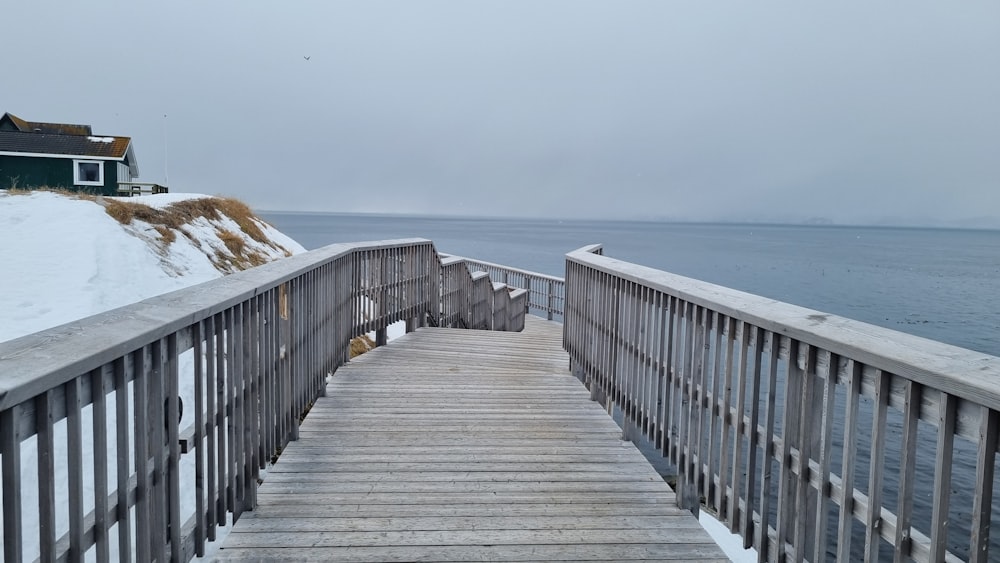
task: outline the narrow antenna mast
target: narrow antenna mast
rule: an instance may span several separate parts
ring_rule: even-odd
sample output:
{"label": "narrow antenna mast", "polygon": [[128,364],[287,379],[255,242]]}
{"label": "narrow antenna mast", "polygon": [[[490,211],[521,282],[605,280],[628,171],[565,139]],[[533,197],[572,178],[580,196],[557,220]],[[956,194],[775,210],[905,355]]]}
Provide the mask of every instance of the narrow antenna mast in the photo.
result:
{"label": "narrow antenna mast", "polygon": [[164,184],[169,185],[168,176],[168,157],[167,144],[166,125],[166,121],[167,115],[163,113],[163,120],[162,124],[163,134],[164,165]]}

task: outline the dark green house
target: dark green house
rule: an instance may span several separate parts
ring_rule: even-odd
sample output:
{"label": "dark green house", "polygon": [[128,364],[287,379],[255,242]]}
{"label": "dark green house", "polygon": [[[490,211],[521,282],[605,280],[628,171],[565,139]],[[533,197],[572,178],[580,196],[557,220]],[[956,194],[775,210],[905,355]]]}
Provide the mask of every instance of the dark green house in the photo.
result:
{"label": "dark green house", "polygon": [[132,183],[139,173],[130,137],[95,136],[89,125],[46,123],[26,121],[6,112],[0,119],[0,189],[50,187],[112,196],[118,195],[120,184]]}

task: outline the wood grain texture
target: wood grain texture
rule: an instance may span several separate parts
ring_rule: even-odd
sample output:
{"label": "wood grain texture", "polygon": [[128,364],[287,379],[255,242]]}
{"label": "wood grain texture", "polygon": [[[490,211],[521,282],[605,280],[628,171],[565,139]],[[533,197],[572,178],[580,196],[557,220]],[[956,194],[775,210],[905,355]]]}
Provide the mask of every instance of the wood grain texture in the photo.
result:
{"label": "wood grain texture", "polygon": [[690,513],[677,508],[674,494],[631,443],[620,440],[620,429],[568,371],[568,358],[561,349],[562,327],[530,316],[522,333],[422,328],[356,359],[337,371],[301,426],[300,439],[287,445],[258,490],[259,506],[239,519],[219,554],[219,559],[361,561],[436,560],[675,560],[726,561],[724,555]]}

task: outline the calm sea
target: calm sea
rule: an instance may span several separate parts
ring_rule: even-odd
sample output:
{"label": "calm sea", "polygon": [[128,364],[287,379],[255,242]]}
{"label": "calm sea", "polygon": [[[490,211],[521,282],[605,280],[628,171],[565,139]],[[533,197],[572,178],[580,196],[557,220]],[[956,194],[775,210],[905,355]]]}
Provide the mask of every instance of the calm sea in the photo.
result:
{"label": "calm sea", "polygon": [[[1000,231],[893,228],[660,223],[645,222],[478,219],[327,214],[263,213],[267,220],[311,250],[335,242],[421,237],[434,240],[437,250],[563,277],[565,253],[588,244],[603,243],[606,255],[810,308],[914,334],[1000,357]],[[968,558],[968,536],[959,531],[970,529],[975,451],[970,442],[956,442],[949,550],[963,558]],[[885,506],[896,506],[902,417],[893,411],[888,419],[891,438],[886,445]],[[862,399],[856,474],[867,476],[872,407],[870,400]],[[918,471],[924,475],[933,474],[934,431],[923,424],[918,435]],[[914,498],[915,524],[926,531],[929,525],[932,481],[915,485]],[[833,443],[835,471],[839,471],[842,427],[839,407]],[[662,473],[672,472],[648,445],[642,449]],[[862,537],[854,542],[852,557],[860,558],[864,534],[857,523],[854,530]],[[992,535],[991,553],[1000,553],[999,533]],[[1000,501],[994,497],[994,519],[1000,518]],[[891,558],[891,549],[883,543],[882,558]],[[836,520],[832,519],[828,533],[836,534]],[[1000,474],[993,487],[1000,491]]]}
{"label": "calm sea", "polygon": [[893,228],[660,223],[654,222],[529,220],[525,219],[483,219],[263,212],[266,219],[310,250],[338,242],[417,237],[432,239],[439,251],[560,276],[564,275],[564,254],[587,244],[603,243],[606,255],[737,289],[1000,356],[1000,231]]}

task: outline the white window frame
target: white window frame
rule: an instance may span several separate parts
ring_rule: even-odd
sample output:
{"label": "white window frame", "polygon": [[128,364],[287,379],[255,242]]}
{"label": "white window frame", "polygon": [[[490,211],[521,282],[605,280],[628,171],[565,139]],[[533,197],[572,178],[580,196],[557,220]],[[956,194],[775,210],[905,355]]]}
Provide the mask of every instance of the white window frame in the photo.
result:
{"label": "white window frame", "polygon": [[[73,159],[73,169],[74,185],[91,186],[104,186],[104,163],[100,160],[79,160]],[[98,181],[85,181],[80,178],[80,164],[97,164],[99,167]]]}

